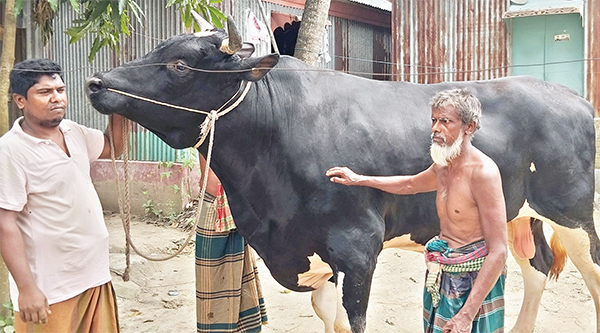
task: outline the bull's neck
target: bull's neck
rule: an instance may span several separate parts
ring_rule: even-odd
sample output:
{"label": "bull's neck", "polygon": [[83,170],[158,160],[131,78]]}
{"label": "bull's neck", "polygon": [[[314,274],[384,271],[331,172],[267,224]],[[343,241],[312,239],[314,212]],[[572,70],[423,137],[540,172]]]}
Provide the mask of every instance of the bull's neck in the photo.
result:
{"label": "bull's neck", "polygon": [[265,160],[276,161],[281,160],[282,138],[288,132],[293,120],[290,119],[296,107],[295,102],[295,92],[290,90],[290,85],[294,82],[300,82],[299,75],[297,71],[278,71],[277,69],[283,67],[294,67],[293,63],[284,62],[278,65],[261,79],[253,83],[247,95],[237,108],[218,120],[216,126],[213,155],[215,170],[218,177],[227,177],[235,184],[242,184],[246,182],[253,171],[264,167]]}
{"label": "bull's neck", "polygon": [[216,122],[214,144],[212,155],[213,162],[211,166],[220,179],[224,177],[228,178],[231,182],[239,184],[247,178],[252,169],[261,168],[261,156],[274,154],[272,147],[277,144],[281,123],[281,115],[274,106],[271,96],[273,90],[268,75],[261,80],[253,83],[247,95],[237,108],[221,118]]}

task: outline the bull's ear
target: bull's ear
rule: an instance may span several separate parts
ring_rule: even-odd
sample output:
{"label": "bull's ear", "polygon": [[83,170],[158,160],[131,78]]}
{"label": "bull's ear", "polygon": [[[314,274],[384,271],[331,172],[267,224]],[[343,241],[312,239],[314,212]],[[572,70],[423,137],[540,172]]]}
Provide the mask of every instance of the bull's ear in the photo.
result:
{"label": "bull's ear", "polygon": [[240,58],[245,59],[249,58],[253,53],[254,53],[255,49],[254,45],[250,43],[245,42],[242,44],[242,48],[238,51],[236,53]]}
{"label": "bull's ear", "polygon": [[261,57],[247,59],[243,62],[252,69],[249,71],[243,74],[245,79],[249,81],[257,81],[261,79],[278,63],[279,59],[279,54],[275,53],[269,55]]}

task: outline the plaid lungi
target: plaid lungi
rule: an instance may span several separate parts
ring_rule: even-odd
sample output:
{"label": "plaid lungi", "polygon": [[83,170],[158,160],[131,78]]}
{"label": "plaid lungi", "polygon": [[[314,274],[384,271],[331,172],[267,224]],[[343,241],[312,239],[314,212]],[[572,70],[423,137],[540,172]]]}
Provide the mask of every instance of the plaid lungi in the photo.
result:
{"label": "plaid lungi", "polygon": [[197,332],[223,333],[228,332],[261,332],[261,324],[267,324],[266,312],[256,265],[254,252],[236,229],[225,232],[215,232],[215,223],[217,207],[214,198],[207,194],[205,197],[196,236],[196,296]]}
{"label": "plaid lungi", "polygon": [[34,324],[30,322],[26,323],[21,320],[19,313],[15,313],[15,329],[17,333],[119,333],[119,328],[117,308],[115,293],[111,283],[109,282],[100,286],[91,288],[72,298],[49,306],[51,311],[46,324]]}
{"label": "plaid lungi", "polygon": [[[431,286],[432,274],[435,266],[429,266],[426,278],[426,285],[423,298],[423,320],[425,333],[441,333],[444,326],[454,315],[458,313],[466,301],[477,277],[483,260],[487,254],[486,242],[482,240],[457,249],[447,248],[442,247],[442,251],[426,252],[428,260],[434,259],[446,263],[441,265],[437,282],[439,289],[438,300],[435,293],[431,293]],[[500,333],[504,331],[504,292],[506,275],[507,271],[505,266],[503,271],[493,288],[484,300],[473,322],[472,333]]]}

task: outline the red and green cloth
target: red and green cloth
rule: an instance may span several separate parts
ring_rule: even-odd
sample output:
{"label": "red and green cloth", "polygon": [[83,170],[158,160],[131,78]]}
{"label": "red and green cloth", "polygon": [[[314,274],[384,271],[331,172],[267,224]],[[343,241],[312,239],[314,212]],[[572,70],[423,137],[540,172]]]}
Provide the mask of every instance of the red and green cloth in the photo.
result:
{"label": "red and green cloth", "polygon": [[[447,242],[436,237],[425,245],[427,271],[423,301],[423,309],[424,331],[428,333],[441,333],[444,326],[454,315],[458,313],[468,298],[469,294],[488,253],[485,241],[479,241],[457,249],[450,248]],[[492,289],[483,302],[473,322],[472,333],[499,333],[504,331],[504,294],[506,271],[506,266],[501,275]]]}
{"label": "red and green cloth", "polygon": [[220,182],[217,187],[216,198],[215,200],[216,204],[216,209],[215,232],[224,232],[232,230],[236,228],[229,206],[228,200],[223,188]]}
{"label": "red and green cloth", "polygon": [[[228,207],[227,199],[220,185],[216,198],[206,193],[196,232],[195,268],[196,274],[196,305],[197,333],[257,333],[262,331],[262,325],[267,323],[267,317],[254,251],[236,229]],[[231,228],[224,231],[217,231],[217,225],[221,228]],[[216,218],[220,214],[221,219]]]}

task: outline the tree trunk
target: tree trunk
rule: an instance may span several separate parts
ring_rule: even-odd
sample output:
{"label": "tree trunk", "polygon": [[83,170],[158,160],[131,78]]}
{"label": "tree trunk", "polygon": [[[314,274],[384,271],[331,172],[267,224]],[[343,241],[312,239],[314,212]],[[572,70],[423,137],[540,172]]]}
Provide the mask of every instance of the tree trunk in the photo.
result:
{"label": "tree trunk", "polygon": [[[9,128],[9,109],[8,105],[9,79],[9,74],[14,64],[16,33],[16,18],[14,14],[14,8],[15,0],[6,0],[4,12],[5,13],[4,22],[5,22],[2,39],[2,52],[0,62],[0,136],[6,133]],[[8,271],[4,262],[0,259],[0,315],[6,318],[11,313],[1,305],[10,301],[8,278]]]}
{"label": "tree trunk", "polygon": [[2,54],[0,60],[0,135],[2,135],[9,130],[9,109],[8,105],[9,79],[9,74],[14,64],[16,36],[16,18],[14,14],[14,8],[15,0],[5,0],[4,21],[5,22],[2,39]]}
{"label": "tree trunk", "polygon": [[306,0],[305,7],[302,18],[302,22],[299,29],[298,36],[294,53],[295,57],[310,65],[316,65],[318,60],[318,56],[321,49],[324,32],[331,0]]}
{"label": "tree trunk", "polygon": [[1,305],[10,301],[10,296],[8,278],[8,270],[4,262],[0,258],[0,317],[8,318],[10,315],[10,310]]}

